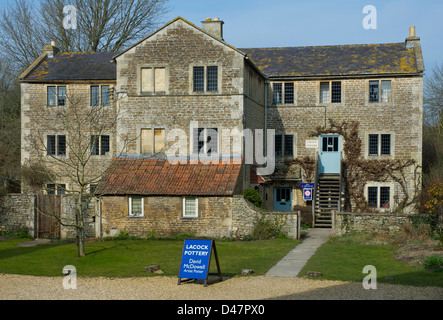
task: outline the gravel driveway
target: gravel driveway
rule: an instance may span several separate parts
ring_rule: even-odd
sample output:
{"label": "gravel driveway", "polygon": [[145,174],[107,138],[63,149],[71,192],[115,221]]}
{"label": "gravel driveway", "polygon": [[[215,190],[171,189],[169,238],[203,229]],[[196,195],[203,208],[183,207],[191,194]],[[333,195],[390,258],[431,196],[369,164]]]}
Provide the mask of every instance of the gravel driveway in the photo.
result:
{"label": "gravel driveway", "polygon": [[249,276],[231,278],[217,283],[213,283],[205,287],[200,283],[187,282],[177,286],[177,278],[160,276],[141,278],[77,278],[77,289],[67,290],[63,288],[63,277],[40,277],[4,274],[0,274],[0,300],[32,300],[36,299],[45,300],[62,300],[67,299],[81,300],[85,299],[106,300],[110,299],[117,300],[255,300],[264,299],[293,300],[314,299],[329,300],[360,299],[395,300],[412,299],[443,300],[443,288],[433,287],[413,287],[379,283],[377,289],[365,290],[360,283],[323,280],[314,280],[305,278],[289,277]]}

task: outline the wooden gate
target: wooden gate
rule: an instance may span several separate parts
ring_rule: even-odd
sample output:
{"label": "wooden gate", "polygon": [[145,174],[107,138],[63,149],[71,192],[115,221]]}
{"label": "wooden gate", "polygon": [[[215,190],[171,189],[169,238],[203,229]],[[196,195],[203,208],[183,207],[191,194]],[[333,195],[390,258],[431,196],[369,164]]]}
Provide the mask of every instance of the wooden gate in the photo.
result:
{"label": "wooden gate", "polygon": [[60,237],[60,230],[61,196],[55,195],[36,195],[36,222],[37,230],[36,234],[38,238],[55,239]]}

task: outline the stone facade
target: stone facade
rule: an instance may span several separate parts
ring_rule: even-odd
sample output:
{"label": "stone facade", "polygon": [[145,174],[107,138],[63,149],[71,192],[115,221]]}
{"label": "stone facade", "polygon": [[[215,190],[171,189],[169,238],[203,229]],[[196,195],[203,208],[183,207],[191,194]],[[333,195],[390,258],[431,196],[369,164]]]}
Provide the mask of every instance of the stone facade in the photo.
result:
{"label": "stone facade", "polygon": [[[419,39],[413,33],[404,44],[302,48],[295,54],[294,48],[236,49],[223,40],[221,20],[207,21],[199,28],[182,18],[176,18],[123,52],[83,57],[86,53],[60,53],[52,47],[54,56],[44,54],[22,74],[22,164],[40,163],[51,167],[58,179],[50,184],[64,185],[67,190],[74,191],[77,185],[72,181],[79,176],[90,177],[91,186],[100,179],[100,175],[113,161],[114,157],[141,158],[165,158],[173,150],[180,159],[191,160],[201,157],[194,149],[201,142],[207,147],[212,145],[209,159],[240,158],[244,160],[233,195],[198,196],[198,218],[183,218],[183,196],[144,195],[144,215],[139,217],[128,217],[128,196],[104,196],[94,205],[96,212],[87,222],[97,236],[111,236],[123,229],[136,236],[144,236],[154,229],[160,237],[185,232],[220,238],[250,231],[257,215],[262,214],[237,197],[243,189],[250,188],[250,167],[263,165],[256,156],[272,153],[265,142],[263,150],[252,141],[247,141],[242,133],[260,130],[273,129],[276,135],[292,137],[292,151],[288,154],[277,155],[274,173],[262,177],[264,181],[256,186],[263,197],[266,209],[271,210],[278,201],[274,197],[275,191],[290,188],[291,202],[287,213],[267,212],[269,218],[281,221],[287,234],[293,237],[297,234],[297,217],[293,211],[294,206],[306,205],[299,185],[304,182],[302,169],[285,161],[306,156],[316,157],[319,148],[306,148],[306,141],[320,139],[311,135],[317,126],[328,127],[328,118],[337,121],[358,121],[362,145],[361,156],[366,159],[415,160],[415,166],[421,166],[422,130],[423,68]],[[88,145],[93,134],[86,123],[70,133],[58,112],[78,105],[90,111],[92,86],[110,86],[110,104],[99,120],[108,125],[109,149],[105,155],[92,155],[85,170],[68,170],[56,160],[74,161],[75,151],[64,155],[46,156],[47,135],[66,135],[67,142],[82,141]],[[365,196],[370,188],[389,188],[389,208],[379,207],[383,211],[394,211],[396,201],[404,196],[397,182],[388,180],[381,182],[368,182]],[[48,86],[66,87],[66,107],[48,107]],[[391,81],[386,102],[370,102],[371,82]],[[369,155],[370,136],[389,136],[389,154]],[[322,101],[322,85],[325,81],[330,84],[328,97],[332,97],[332,83],[340,83],[340,102]],[[195,139],[195,129],[218,130],[215,142],[211,138]],[[414,191],[414,167],[405,173],[409,195]],[[279,103],[274,101],[277,84],[289,85],[293,93],[286,96],[285,88],[280,92]],[[51,73],[51,67],[58,71],[58,62],[69,66],[71,71],[61,75]],[[365,61],[356,60],[371,49],[376,53]],[[247,151],[252,142],[255,157],[249,159]],[[84,61],[81,73],[74,61]],[[23,192],[36,191],[23,185]],[[72,232],[67,231],[62,234],[68,238]],[[331,65],[321,65],[327,58]],[[385,62],[383,57],[387,57],[394,63]],[[196,91],[196,83],[202,87]]]}
{"label": "stone facade", "polygon": [[217,238],[238,238],[250,235],[255,225],[262,215],[271,222],[277,221],[281,227],[281,231],[291,238],[297,238],[299,234],[298,215],[294,212],[274,212],[270,214],[255,207],[241,196],[232,197],[198,197],[198,217],[189,218],[183,217],[183,197],[144,197],[144,206],[143,216],[132,217],[128,215],[129,205],[129,197],[101,197],[101,209],[103,213],[101,228],[102,236],[106,237],[118,235],[123,230],[133,236],[144,237],[151,233],[163,238],[181,233],[191,234],[198,236]]}

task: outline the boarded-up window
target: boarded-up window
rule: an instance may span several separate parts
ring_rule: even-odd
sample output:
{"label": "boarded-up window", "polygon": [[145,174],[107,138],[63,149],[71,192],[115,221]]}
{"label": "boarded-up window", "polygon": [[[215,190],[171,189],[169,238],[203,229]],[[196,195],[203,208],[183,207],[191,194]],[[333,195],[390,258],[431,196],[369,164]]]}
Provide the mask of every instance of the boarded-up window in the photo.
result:
{"label": "boarded-up window", "polygon": [[154,129],[149,128],[141,129],[141,154],[153,154],[160,153],[165,151],[165,129],[161,128],[156,128]]}
{"label": "boarded-up window", "polygon": [[165,148],[165,130],[163,129],[154,129],[154,153],[156,153],[163,152]]}
{"label": "boarded-up window", "polygon": [[166,72],[165,68],[141,68],[141,92],[159,92],[166,91]]}
{"label": "boarded-up window", "polygon": [[165,91],[166,87],[166,81],[165,68],[155,68],[155,85],[154,90],[157,92],[161,91]]}
{"label": "boarded-up window", "polygon": [[152,68],[143,68],[141,72],[141,86],[142,92],[150,92],[154,91],[153,78]]}
{"label": "boarded-up window", "polygon": [[152,129],[141,129],[141,153],[144,154],[148,154],[152,153],[153,146],[152,143],[153,138],[152,133]]}

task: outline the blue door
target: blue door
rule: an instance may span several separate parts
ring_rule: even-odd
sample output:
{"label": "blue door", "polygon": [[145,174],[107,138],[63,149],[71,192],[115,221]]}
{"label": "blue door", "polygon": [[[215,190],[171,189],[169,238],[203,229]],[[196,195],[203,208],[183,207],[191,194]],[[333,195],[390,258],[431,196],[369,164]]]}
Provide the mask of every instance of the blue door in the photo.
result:
{"label": "blue door", "polygon": [[273,209],[277,211],[292,211],[292,192],[291,188],[287,187],[275,187],[274,190],[274,204]]}
{"label": "blue door", "polygon": [[322,135],[320,136],[319,167],[319,172],[322,174],[340,174],[340,136],[336,135]]}

